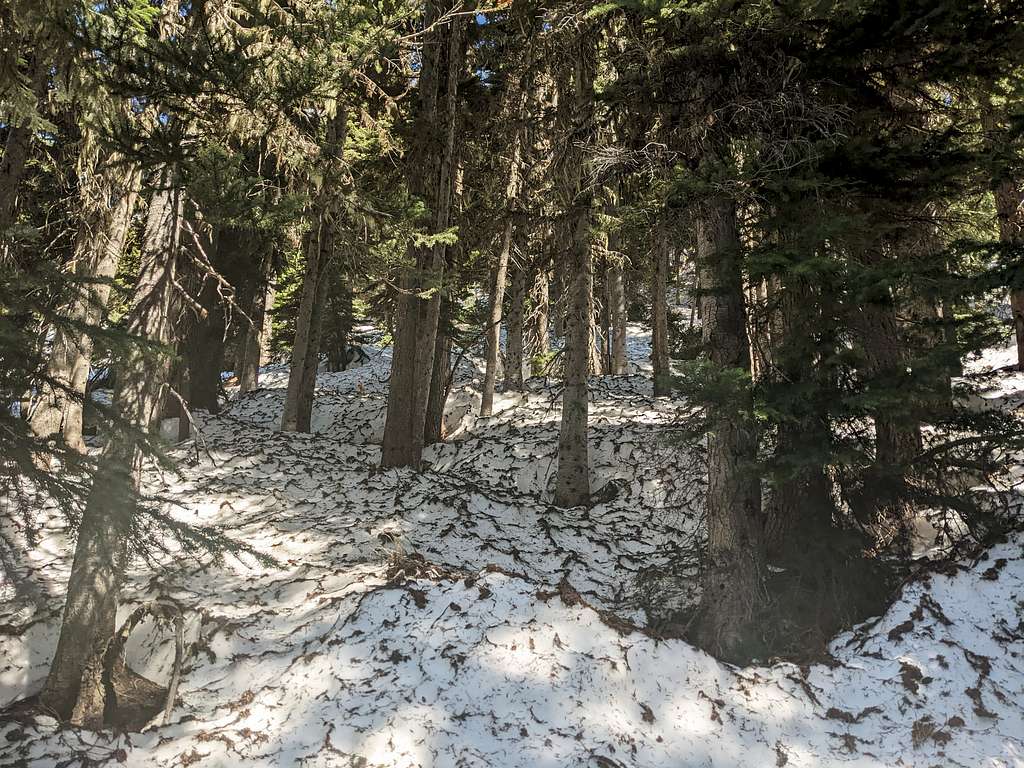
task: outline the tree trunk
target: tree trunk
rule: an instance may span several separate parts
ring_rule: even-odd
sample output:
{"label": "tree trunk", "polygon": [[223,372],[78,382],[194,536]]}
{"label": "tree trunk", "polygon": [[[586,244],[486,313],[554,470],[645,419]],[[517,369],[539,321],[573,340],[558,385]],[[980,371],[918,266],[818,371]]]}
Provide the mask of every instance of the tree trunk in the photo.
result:
{"label": "tree trunk", "polygon": [[558,448],[558,464],[554,502],[557,506],[568,507],[588,504],[590,497],[588,434],[588,372],[592,347],[593,293],[592,245],[591,240],[593,193],[583,173],[584,156],[581,147],[593,136],[594,110],[595,40],[592,32],[582,30],[574,40],[575,56],[572,86],[573,98],[561,98],[562,105],[572,109],[570,120],[561,119],[569,124],[576,139],[565,151],[567,155],[562,159],[560,196],[567,212],[565,232],[572,238],[566,248],[569,263],[566,272],[569,290],[566,318],[562,409]]}
{"label": "tree trunk", "polygon": [[[727,660],[742,658],[757,614],[764,604],[764,550],[760,484],[756,461],[758,441],[754,426],[745,415],[751,411],[750,389],[738,394],[739,401],[709,408],[707,517],[708,525],[708,562],[705,570],[701,620],[696,633],[701,644]],[[698,255],[702,290],[703,344],[708,358],[718,371],[750,370],[736,209],[733,201],[717,197],[698,206]]]}
{"label": "tree trunk", "polygon": [[[873,414],[875,429],[875,460],[873,468],[865,482],[868,510],[875,518],[869,521],[879,549],[892,548],[905,555],[909,554],[910,540],[910,526],[913,510],[907,497],[905,474],[922,445],[920,427],[916,414],[916,396],[909,394],[899,412],[894,412],[892,405],[876,408]],[[881,295],[863,302],[855,319],[856,327],[865,357],[865,374],[870,388],[872,380],[877,380],[882,387],[894,387],[906,371],[905,356],[895,301],[888,286],[880,289]],[[864,261],[869,266],[881,264],[885,257],[882,247],[876,247],[865,252]]]}
{"label": "tree trunk", "polygon": [[[319,360],[321,327],[324,302],[326,298],[330,262],[334,257],[339,223],[336,196],[340,189],[328,177],[319,190],[314,203],[314,227],[306,236],[306,263],[289,372],[289,380],[281,422],[280,431],[310,432],[312,410]],[[323,158],[326,167],[336,169],[343,157],[348,127],[348,112],[340,102],[334,115],[327,124]]]}
{"label": "tree trunk", "polygon": [[[225,311],[218,281],[211,275],[202,273],[203,266],[193,265],[193,270],[200,271],[197,316],[192,326],[192,331],[183,345],[182,353],[187,370],[188,389],[185,398],[191,410],[204,410],[212,414],[219,413],[219,396],[224,355]],[[201,219],[197,212],[188,218],[185,248],[193,252],[200,265],[205,262],[214,269],[222,272],[223,259],[219,253],[219,233]],[[230,240],[237,244],[237,232]],[[179,424],[183,428],[188,423],[186,419]]]}
{"label": "tree trunk", "polygon": [[273,253],[271,245],[254,233],[250,233],[250,239],[260,250],[263,262],[259,264],[259,273],[246,292],[244,307],[252,324],[242,319],[235,366],[240,395],[258,388],[259,382],[259,369],[262,364],[262,341],[269,329],[268,298],[272,292]]}
{"label": "tree trunk", "polygon": [[616,260],[611,263],[606,273],[607,287],[607,297],[610,331],[611,336],[610,373],[614,375],[622,375],[627,373],[626,339],[627,335],[627,319],[623,269],[621,263]]}
{"label": "tree trunk", "polygon": [[[445,244],[420,247],[412,244],[410,256],[416,268],[403,274],[397,299],[395,335],[381,463],[383,467],[420,466],[425,439],[427,407],[432,379],[445,259]],[[435,24],[446,8],[441,0],[431,0],[426,5],[424,24],[429,31],[424,38],[418,88],[420,103],[417,137],[410,160],[410,191],[426,202],[431,214],[428,232],[439,233],[448,230],[453,186],[457,87],[464,66],[467,37],[465,22],[460,16],[444,24]],[[435,291],[428,300],[418,296],[430,287]]]}
{"label": "tree trunk", "polygon": [[491,288],[491,300],[486,338],[487,338],[485,371],[480,412],[480,417],[488,417],[492,414],[494,392],[498,371],[500,348],[500,334],[502,313],[513,231],[513,220],[510,214],[506,222],[502,236]]}
{"label": "tree trunk", "polygon": [[668,326],[667,289],[669,277],[669,257],[670,247],[667,228],[663,218],[659,218],[654,255],[655,261],[652,279],[652,358],[654,389],[655,396],[670,396],[672,388],[669,351]]}
{"label": "tree trunk", "polygon": [[520,267],[515,267],[511,282],[510,310],[508,317],[506,344],[506,358],[504,388],[510,391],[523,391],[524,343],[524,317],[527,294],[527,272]]}
{"label": "tree trunk", "polygon": [[[820,399],[812,396],[799,399],[791,405],[793,412],[779,423],[775,455],[780,473],[773,492],[772,507],[766,523],[766,550],[775,553],[784,551],[798,556],[806,552],[809,541],[819,553],[833,520],[834,505],[824,462],[833,452],[827,414]],[[821,351],[816,346],[815,335],[819,328],[821,300],[806,281],[797,276],[789,276],[786,284],[772,283],[767,303],[777,307],[772,342],[773,375],[783,384],[807,392],[810,384],[819,384],[809,389],[815,393],[825,383],[813,381],[821,376],[817,367]]]}
{"label": "tree trunk", "polygon": [[67,447],[83,453],[86,449],[83,438],[83,403],[86,393],[93,349],[92,333],[100,324],[105,314],[112,283],[123,248],[138,194],[139,173],[136,168],[128,166],[124,158],[114,153],[92,171],[91,183],[83,180],[82,199],[83,216],[76,239],[75,278],[79,284],[67,312],[68,326],[56,328],[48,370],[51,381],[41,386],[42,396],[33,415],[32,428],[37,436],[45,438],[61,432]]}
{"label": "tree trunk", "polygon": [[273,361],[272,351],[273,331],[273,312],[275,301],[276,289],[272,279],[267,282],[263,315],[264,319],[263,328],[259,338],[259,363],[261,367],[268,365]]}
{"label": "tree trunk", "polygon": [[321,216],[316,230],[309,233],[306,242],[307,257],[291,359],[288,384],[280,431],[311,432],[311,418],[319,359],[319,346],[322,312],[326,291],[325,279],[329,260],[333,257],[334,239],[331,231],[332,225]]}
{"label": "tree trunk", "polygon": [[429,392],[424,435],[425,446],[444,440],[444,414],[449,388],[449,371],[452,343],[450,332],[450,305],[446,298],[442,303],[441,315],[435,342],[434,359]]}
{"label": "tree trunk", "polygon": [[[143,454],[139,436],[134,430],[115,427],[100,458],[79,530],[57,649],[40,701],[60,717],[89,728],[101,727],[106,709],[114,704],[106,650],[114,633],[119,590],[128,558],[128,544],[140,481]],[[142,264],[127,324],[130,333],[142,340],[165,348],[172,340],[174,327],[172,308],[175,296],[172,284],[178,258],[184,198],[171,173],[166,170],[150,205],[142,251]],[[131,346],[119,375],[113,403],[124,421],[145,433],[159,429],[160,393],[167,370],[166,362],[154,366],[151,352],[140,345]]]}
{"label": "tree trunk", "polygon": [[[1024,243],[1024,183],[1011,167],[1005,165],[1001,159],[995,170],[992,185],[995,203],[1000,242],[1005,245],[1018,246]],[[1006,135],[1009,121],[1005,106],[996,107],[988,96],[982,108],[982,124],[988,135],[986,141],[991,151],[997,142],[1010,143],[1012,139]],[[1011,314],[1017,350],[1017,369],[1024,371],[1024,287],[1011,287],[1009,294]]]}
{"label": "tree trunk", "polygon": [[[1004,178],[995,184],[995,199],[999,228],[1000,242],[1008,245],[1019,246],[1024,244],[1024,184],[1012,178]],[[1017,287],[1010,290],[1010,306],[1017,350],[1018,368],[1024,372],[1024,288]]]}
{"label": "tree trunk", "polygon": [[550,352],[549,311],[549,285],[547,267],[543,265],[537,272],[532,291],[533,312],[530,327],[531,376],[543,376],[547,356]]}

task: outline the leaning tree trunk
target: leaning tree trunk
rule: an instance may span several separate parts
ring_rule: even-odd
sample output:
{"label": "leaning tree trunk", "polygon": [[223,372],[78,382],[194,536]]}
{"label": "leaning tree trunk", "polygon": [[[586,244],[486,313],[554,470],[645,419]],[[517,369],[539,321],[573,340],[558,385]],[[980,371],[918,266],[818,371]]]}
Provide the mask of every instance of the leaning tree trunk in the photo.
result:
{"label": "leaning tree trunk", "polygon": [[[708,536],[708,560],[704,577],[701,618],[696,632],[699,643],[728,660],[742,658],[757,614],[764,604],[764,547],[759,474],[756,466],[758,441],[755,428],[748,415],[752,409],[750,390],[745,388],[726,404],[709,407],[707,516]],[[741,269],[740,248],[735,202],[721,197],[698,205],[698,254],[702,292],[703,344],[710,362],[723,374],[735,371],[750,372],[750,360]]]}
{"label": "leaning tree trunk", "polygon": [[[416,267],[403,273],[396,299],[396,325],[381,462],[382,467],[419,466],[425,441],[427,408],[432,379],[445,259],[445,245],[439,243],[430,247],[410,245],[410,256]],[[457,85],[464,67],[467,36],[466,22],[460,16],[441,24],[436,23],[447,8],[440,0],[430,0],[426,6],[424,22],[429,31],[424,38],[418,88],[420,107],[417,136],[410,159],[410,191],[425,201],[431,213],[428,231],[434,235],[448,230],[453,187]],[[420,294],[429,289],[434,290],[430,298],[424,299]]]}
{"label": "leaning tree trunk", "polygon": [[583,173],[584,158],[581,148],[593,136],[594,108],[595,43],[592,32],[581,32],[573,42],[575,57],[572,85],[574,98],[562,98],[563,107],[572,107],[571,120],[563,119],[576,139],[569,142],[561,161],[560,196],[567,212],[565,231],[571,238],[565,248],[568,258],[566,273],[569,291],[566,318],[562,409],[558,447],[558,465],[554,501],[556,505],[567,507],[588,504],[590,497],[588,434],[588,373],[592,344],[591,329],[593,310],[592,221],[593,193]]}
{"label": "leaning tree trunk", "polygon": [[100,324],[105,314],[113,280],[124,245],[138,193],[139,172],[121,156],[115,153],[93,168],[91,176],[82,181],[81,201],[83,216],[76,238],[75,276],[76,292],[67,310],[67,325],[57,326],[48,367],[49,380],[41,387],[42,395],[33,415],[32,427],[36,435],[43,438],[62,433],[66,445],[73,450],[85,453],[83,434],[83,410],[92,358],[92,333]]}
{"label": "leaning tree trunk", "polygon": [[[83,727],[100,728],[106,707],[113,705],[112,659],[105,657],[114,632],[119,592],[126,565],[142,465],[144,434],[158,430],[162,384],[167,371],[166,360],[154,361],[152,351],[138,343],[130,348],[118,377],[113,404],[128,427],[115,427],[101,455],[79,529],[58,645],[41,698],[41,703],[60,717]],[[179,252],[184,196],[169,172],[164,172],[150,205],[142,251],[142,263],[126,325],[129,332],[147,344],[165,348],[173,338],[174,275]]]}
{"label": "leaning tree trunk", "polygon": [[671,377],[669,352],[667,290],[669,278],[669,254],[670,248],[667,227],[663,219],[659,217],[654,255],[655,262],[652,279],[652,358],[654,391],[655,397],[671,395]]}

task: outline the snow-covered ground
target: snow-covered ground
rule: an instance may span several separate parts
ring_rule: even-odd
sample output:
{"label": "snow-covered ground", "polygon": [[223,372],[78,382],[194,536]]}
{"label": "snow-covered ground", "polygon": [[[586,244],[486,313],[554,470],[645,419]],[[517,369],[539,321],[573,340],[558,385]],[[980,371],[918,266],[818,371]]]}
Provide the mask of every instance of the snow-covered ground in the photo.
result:
{"label": "snow-covered ground", "polygon": [[[1024,537],[1005,541],[978,559],[909,584],[886,614],[833,641],[832,664],[736,668],[716,661],[682,641],[656,639],[643,609],[693,596],[663,593],[649,576],[700,543],[703,451],[679,437],[685,402],[652,398],[649,379],[639,374],[592,381],[591,450],[593,486],[604,500],[590,509],[556,510],[549,502],[560,402],[553,384],[536,381],[526,396],[501,396],[491,419],[474,418],[478,397],[473,366],[461,370],[448,410],[449,441],[427,450],[427,472],[377,470],[389,357],[376,350],[365,367],[319,377],[313,436],[273,432],[287,381],[280,369],[218,417],[202,419],[202,445],[180,447],[181,475],[149,471],[145,490],[164,497],[179,519],[213,526],[277,560],[271,567],[246,556],[196,563],[170,552],[156,568],[137,567],[126,585],[122,616],[158,595],[183,607],[189,651],[170,724],[119,737],[61,728],[48,718],[0,723],[0,766],[82,764],[89,760],[136,766],[559,766],[1024,766]],[[0,707],[40,688],[54,646],[62,586],[70,566],[65,532],[50,509],[35,512],[36,541],[28,547],[26,522],[5,514],[4,534],[22,555],[0,563]],[[150,623],[142,626],[127,645],[130,666],[164,685],[171,674],[174,633]],[[646,365],[646,337],[636,328],[629,349],[637,371]]]}

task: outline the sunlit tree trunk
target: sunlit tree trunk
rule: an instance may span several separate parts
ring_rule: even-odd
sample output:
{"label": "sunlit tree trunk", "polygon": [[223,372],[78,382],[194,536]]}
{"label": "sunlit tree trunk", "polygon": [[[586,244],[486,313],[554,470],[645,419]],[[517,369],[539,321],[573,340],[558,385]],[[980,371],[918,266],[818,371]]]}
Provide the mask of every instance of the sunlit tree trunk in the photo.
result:
{"label": "sunlit tree trunk", "polygon": [[[40,701],[44,706],[77,725],[100,728],[112,689],[104,653],[114,633],[119,592],[128,558],[128,545],[140,479],[143,454],[138,431],[115,426],[101,455],[79,529],[58,645]],[[126,329],[141,340],[165,349],[173,340],[175,295],[172,284],[179,254],[184,198],[171,171],[165,171],[150,204],[142,250],[141,267]],[[123,361],[113,402],[123,421],[144,433],[158,431],[161,388],[167,372],[166,359],[154,359],[152,349],[134,344]]]}
{"label": "sunlit tree trunk", "polygon": [[519,391],[523,390],[524,344],[524,318],[527,296],[527,272],[519,266],[514,268],[511,283],[510,307],[508,318],[506,345],[506,358],[504,386],[506,390]]}
{"label": "sunlit tree trunk", "polygon": [[61,433],[67,446],[80,452],[86,451],[83,436],[83,403],[86,393],[93,352],[92,331],[99,327],[105,315],[113,280],[124,246],[132,214],[138,195],[139,172],[117,153],[104,157],[81,181],[82,220],[76,237],[74,278],[76,283],[74,296],[67,310],[67,325],[56,328],[48,369],[50,380],[41,387],[42,395],[33,415],[32,427],[37,436],[48,437]]}
{"label": "sunlit tree trunk", "polygon": [[583,157],[580,145],[593,136],[594,108],[595,42],[592,32],[581,32],[573,41],[574,65],[570,95],[561,97],[563,119],[571,126],[577,139],[562,158],[559,195],[567,211],[565,231],[570,240],[564,244],[567,257],[566,273],[568,292],[564,362],[562,409],[558,447],[558,463],[554,503],[564,507],[587,504],[590,498],[588,435],[588,374],[592,344],[591,328],[593,311],[592,220],[593,193],[583,172]]}
{"label": "sunlit tree trunk", "polygon": [[280,431],[310,432],[312,411],[319,360],[319,351],[322,316],[326,292],[325,278],[328,271],[328,262],[333,256],[334,241],[331,224],[325,214],[319,221],[315,229],[308,234],[306,242],[306,264],[289,372],[289,380]]}
{"label": "sunlit tree trunk", "polygon": [[549,312],[549,283],[547,267],[543,265],[537,272],[531,292],[533,309],[532,316],[532,321],[529,325],[530,333],[531,376],[543,375],[543,362],[550,351]]}

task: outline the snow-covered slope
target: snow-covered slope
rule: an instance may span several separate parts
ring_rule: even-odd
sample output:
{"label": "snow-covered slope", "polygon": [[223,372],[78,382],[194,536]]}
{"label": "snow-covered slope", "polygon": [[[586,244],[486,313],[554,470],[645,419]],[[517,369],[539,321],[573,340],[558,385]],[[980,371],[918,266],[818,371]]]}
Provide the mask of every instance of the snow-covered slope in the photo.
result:
{"label": "snow-covered slope", "polygon": [[[704,476],[702,450],[679,439],[685,403],[651,398],[649,380],[637,375],[593,381],[592,472],[604,501],[589,510],[556,510],[546,501],[557,437],[558,397],[552,386],[538,383],[527,396],[501,397],[494,418],[473,420],[474,375],[467,370],[448,409],[452,440],[428,450],[426,473],[376,469],[388,356],[376,354],[367,366],[320,378],[314,435],[285,435],[269,430],[279,412],[284,375],[272,375],[222,416],[203,420],[203,448],[181,447],[182,475],[148,472],[146,490],[168,498],[178,519],[213,526],[275,558],[277,566],[262,566],[247,556],[199,564],[169,554],[156,569],[135,569],[126,587],[124,617],[139,603],[159,596],[179,602],[185,613],[189,651],[171,724],[117,737],[66,729],[45,718],[0,724],[0,766],[82,764],[87,759],[134,766],[818,766],[1024,766],[1024,538],[1008,540],[974,561],[909,585],[885,615],[833,641],[834,665],[733,668],[680,641],[655,639],[644,627],[643,605],[670,597],[654,593],[646,574],[699,544]],[[53,648],[62,587],[70,563],[63,531],[49,511],[39,509],[37,544],[4,568],[0,631],[0,705],[39,689]],[[131,666],[162,684],[170,677],[173,646],[171,629],[147,624],[134,634],[127,650]],[[25,526],[10,518],[3,529],[14,544],[24,546]]]}

